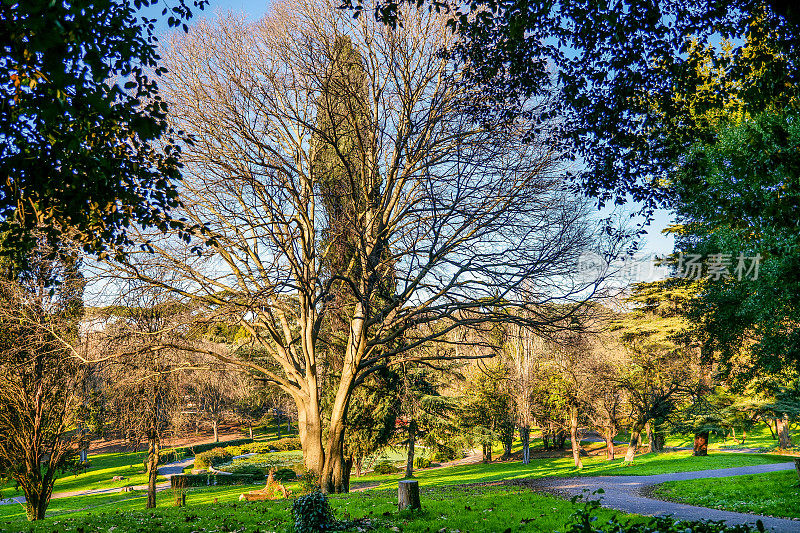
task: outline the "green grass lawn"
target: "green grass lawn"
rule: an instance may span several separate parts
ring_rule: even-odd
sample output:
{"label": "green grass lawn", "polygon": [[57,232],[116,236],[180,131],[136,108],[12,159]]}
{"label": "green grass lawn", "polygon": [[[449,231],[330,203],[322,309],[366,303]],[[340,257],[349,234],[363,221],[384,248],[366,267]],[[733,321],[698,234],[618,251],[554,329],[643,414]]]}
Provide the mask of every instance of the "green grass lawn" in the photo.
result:
{"label": "green grass lawn", "polygon": [[[397,513],[397,491],[372,491],[330,497],[331,505],[337,517],[353,519],[370,518],[377,533],[389,533],[394,526],[405,532],[428,532],[441,530],[467,532],[521,531],[550,532],[562,528],[574,509],[570,502],[535,493],[522,487],[484,486],[480,487],[429,487],[421,489],[422,513]],[[81,511],[74,514],[49,517],[39,523],[29,523],[21,519],[0,518],[0,531],[29,531],[37,533],[64,532],[135,531],[180,533],[194,531],[224,531],[253,532],[258,531],[291,532],[290,499],[271,502],[239,502],[238,497],[244,487],[223,487],[211,489],[194,489],[187,494],[187,508],[172,508],[174,497],[170,490],[159,494],[157,510],[143,510],[144,501],[142,496]],[[608,518],[612,512],[602,510],[597,515]],[[212,503],[215,496],[220,503]]]}
{"label": "green grass lawn", "polygon": [[[636,457],[634,464],[623,466],[622,459],[607,462],[601,457],[583,457],[584,469],[579,471],[575,469],[571,457],[548,459],[533,459],[529,465],[522,465],[520,461],[514,461],[488,464],[477,464],[439,469],[427,469],[416,472],[415,477],[425,486],[438,486],[547,476],[604,475],[646,475],[736,467],[781,462],[786,462],[787,458],[779,456],[713,452],[706,457],[693,457],[690,451],[670,452],[672,453],[644,454]],[[403,474],[374,475],[369,474],[359,478],[351,477],[351,487],[356,487],[363,484],[374,485],[378,488],[389,488],[394,487]]]}
{"label": "green grass lawn", "polygon": [[[146,452],[95,454],[90,456],[91,466],[86,473],[75,475],[68,473],[64,473],[55,481],[54,493],[107,488],[118,488],[131,485],[142,485],[147,483],[147,475],[144,468],[143,462]],[[0,493],[5,498],[23,495],[21,491],[14,490],[14,483],[8,483],[0,489]],[[114,476],[125,476],[123,481],[111,481]],[[158,476],[157,481],[165,481],[164,477]]]}
{"label": "green grass lawn", "polygon": [[712,483],[707,480],[696,480],[669,482],[656,486],[653,491],[656,497],[683,503],[732,511],[793,518],[800,518],[800,485],[797,473],[793,470],[770,473],[714,479]]}

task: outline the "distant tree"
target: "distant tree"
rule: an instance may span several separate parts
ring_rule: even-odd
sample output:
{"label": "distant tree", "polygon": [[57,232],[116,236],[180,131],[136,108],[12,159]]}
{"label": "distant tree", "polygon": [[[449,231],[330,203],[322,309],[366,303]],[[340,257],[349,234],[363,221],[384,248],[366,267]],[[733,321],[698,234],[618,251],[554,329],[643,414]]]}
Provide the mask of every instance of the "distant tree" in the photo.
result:
{"label": "distant tree", "polygon": [[85,284],[73,251],[66,247],[54,249],[40,239],[38,246],[31,251],[25,261],[26,267],[22,270],[8,260],[3,261],[0,285],[0,416],[0,475],[9,477],[19,484],[25,496],[26,513],[29,520],[43,519],[51,497],[53,486],[59,471],[67,468],[75,458],[77,451],[85,445],[83,433],[72,431],[80,401],[76,393],[80,388],[82,370],[63,342],[76,341],[79,333],[78,324],[83,314],[83,293]]}
{"label": "distant tree", "polygon": [[[35,229],[54,242],[63,235],[79,243],[89,253],[103,253],[133,242],[126,232],[131,223],[162,229],[189,228],[168,214],[178,203],[175,184],[180,178],[180,145],[190,140],[166,123],[166,105],[159,96],[155,79],[165,71],[158,63],[155,19],[138,16],[141,7],[162,5],[158,0],[72,0],[61,2],[42,0],[0,3],[0,18],[3,26],[0,57],[0,177],[0,232],[6,233],[2,251],[24,260],[24,251],[36,244]],[[177,0],[171,8],[166,3],[162,13],[169,26],[184,25],[193,14],[185,0]],[[194,6],[203,9],[208,0],[195,0]]]}
{"label": "distant tree", "polygon": [[[641,434],[648,424],[661,426],[675,409],[700,387],[701,378],[699,350],[689,333],[690,325],[682,313],[692,291],[691,284],[683,279],[669,279],[664,281],[634,284],[627,302],[635,307],[632,311],[622,314],[610,327],[619,337],[621,344],[627,348],[629,359],[618,380],[625,390],[631,410],[631,438],[625,458],[626,463],[634,460]],[[707,442],[707,434],[696,437]]]}

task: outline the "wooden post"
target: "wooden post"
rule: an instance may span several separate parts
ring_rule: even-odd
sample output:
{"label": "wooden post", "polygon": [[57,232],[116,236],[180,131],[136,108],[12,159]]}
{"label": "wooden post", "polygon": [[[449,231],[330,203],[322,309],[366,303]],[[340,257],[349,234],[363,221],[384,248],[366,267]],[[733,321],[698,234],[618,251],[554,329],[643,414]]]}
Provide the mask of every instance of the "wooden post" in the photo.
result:
{"label": "wooden post", "polygon": [[421,509],[421,504],[419,494],[419,485],[417,480],[403,480],[399,482],[398,491],[398,510],[412,509],[410,510]]}
{"label": "wooden post", "polygon": [[178,507],[185,507],[186,505],[186,494],[184,493],[179,493],[175,494],[175,506]]}

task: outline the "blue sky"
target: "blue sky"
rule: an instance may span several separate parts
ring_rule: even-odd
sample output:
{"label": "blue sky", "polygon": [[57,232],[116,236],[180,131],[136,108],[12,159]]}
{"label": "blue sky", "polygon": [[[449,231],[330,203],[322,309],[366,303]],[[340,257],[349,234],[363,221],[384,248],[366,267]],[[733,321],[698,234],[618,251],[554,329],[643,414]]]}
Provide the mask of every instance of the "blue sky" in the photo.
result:
{"label": "blue sky", "polygon": [[[671,214],[667,211],[662,210],[655,213],[654,221],[649,228],[640,252],[641,256],[658,255],[665,255],[672,252],[674,240],[671,236],[662,235],[661,231],[671,223]],[[198,13],[194,21],[204,18],[214,18],[218,13],[230,11],[246,14],[252,20],[256,20],[266,13],[269,5],[269,0],[211,0],[211,4],[202,12]],[[162,31],[168,31],[164,23]]]}

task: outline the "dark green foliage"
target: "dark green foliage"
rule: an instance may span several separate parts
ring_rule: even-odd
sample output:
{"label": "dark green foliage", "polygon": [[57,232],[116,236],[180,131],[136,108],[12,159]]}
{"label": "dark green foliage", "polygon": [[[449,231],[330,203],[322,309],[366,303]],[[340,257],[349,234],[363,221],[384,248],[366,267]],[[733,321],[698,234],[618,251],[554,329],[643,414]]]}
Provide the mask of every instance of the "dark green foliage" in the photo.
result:
{"label": "dark green foliage", "polygon": [[[679,220],[682,224],[676,245],[679,250],[708,257],[714,254],[727,254],[727,276],[714,276],[707,281],[689,313],[707,343],[721,354],[722,362],[729,368],[735,360],[740,377],[749,378],[756,372],[779,372],[788,365],[800,364],[800,224],[797,215],[800,198],[800,114],[775,112],[744,120],[740,124],[722,128],[714,142],[697,145],[687,156],[675,181],[675,191],[680,199]],[[754,261],[745,259],[744,271],[737,270],[740,257],[760,257],[757,274],[749,269]],[[746,360],[739,357],[742,347],[750,344],[752,338],[756,341],[749,349],[753,356]]]}
{"label": "dark green foliage", "polygon": [[296,533],[314,533],[328,531],[335,529],[337,524],[330,507],[327,497],[321,492],[317,490],[303,496],[298,497],[292,505],[292,514],[294,521],[294,525]]}
{"label": "dark green foliage", "polygon": [[291,469],[287,468],[283,468],[278,470],[273,473],[273,479],[280,482],[284,482],[293,481],[297,479],[297,475],[295,471]]}
{"label": "dark green foliage", "polygon": [[[375,5],[376,16],[393,25],[398,19],[398,5],[405,3],[446,7],[451,16],[449,25],[462,37],[451,52],[465,67],[465,80],[475,90],[474,111],[489,120],[508,120],[524,112],[528,97],[551,97],[554,91],[560,95],[541,120],[554,128],[565,152],[586,165],[579,178],[585,191],[605,202],[622,202],[629,196],[651,208],[672,203],[665,179],[691,144],[714,136],[702,117],[692,116],[673,99],[676,92],[688,96],[698,92],[697,62],[688,51],[694,38],[700,49],[719,43],[720,34],[742,44],[748,32],[753,40],[772,46],[746,55],[737,43],[729,56],[718,52],[712,58],[712,67],[725,69],[733,83],[716,86],[703,106],[722,107],[734,91],[741,94],[744,110],[754,115],[774,101],[787,102],[797,97],[800,78],[800,13],[793,2],[756,0],[688,2],[681,0],[598,2],[594,0],[555,2],[548,0],[481,0],[459,4],[454,11],[446,1],[382,0]],[[348,0],[344,3],[359,11],[365,4],[360,0]]]}
{"label": "dark green foliage", "polygon": [[[18,253],[33,247],[32,229],[44,231],[51,242],[63,234],[79,242],[87,252],[98,253],[132,243],[125,230],[133,223],[163,230],[185,228],[182,221],[171,219],[168,212],[179,204],[175,184],[180,178],[180,144],[191,141],[180,132],[172,131],[166,120],[166,104],[159,98],[157,86],[149,71],[158,76],[165,72],[158,65],[155,19],[139,20],[140,7],[160,4],[159,0],[29,0],[0,3],[0,19],[2,23],[2,59],[0,63],[0,132],[0,231],[11,231],[3,246],[4,253]],[[181,25],[193,15],[185,0],[178,0],[173,7],[165,3],[162,13],[171,27]],[[194,5],[202,9],[208,0],[195,0]]]}

